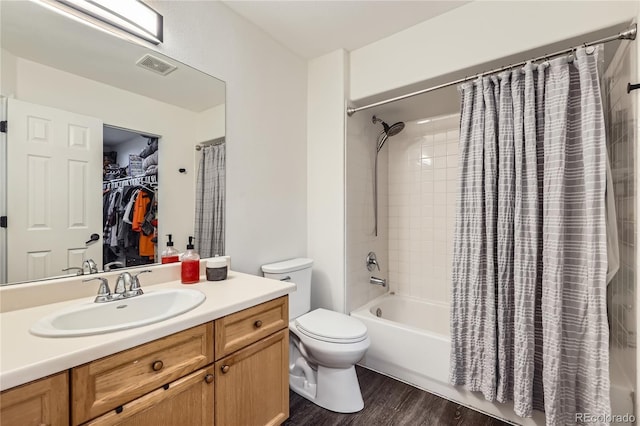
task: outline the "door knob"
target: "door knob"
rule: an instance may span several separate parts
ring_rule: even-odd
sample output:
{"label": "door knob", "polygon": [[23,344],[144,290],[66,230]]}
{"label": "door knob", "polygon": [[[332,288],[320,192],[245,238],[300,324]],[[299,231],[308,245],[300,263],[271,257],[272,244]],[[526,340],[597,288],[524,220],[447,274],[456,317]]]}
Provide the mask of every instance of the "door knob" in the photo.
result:
{"label": "door knob", "polygon": [[222,373],[225,374],[229,372],[230,368],[230,366],[228,365],[223,365],[221,368]]}
{"label": "door knob", "polygon": [[100,236],[96,233],[94,233],[90,235],[90,239],[84,243],[86,244],[87,245],[88,245],[99,240],[100,238]]}

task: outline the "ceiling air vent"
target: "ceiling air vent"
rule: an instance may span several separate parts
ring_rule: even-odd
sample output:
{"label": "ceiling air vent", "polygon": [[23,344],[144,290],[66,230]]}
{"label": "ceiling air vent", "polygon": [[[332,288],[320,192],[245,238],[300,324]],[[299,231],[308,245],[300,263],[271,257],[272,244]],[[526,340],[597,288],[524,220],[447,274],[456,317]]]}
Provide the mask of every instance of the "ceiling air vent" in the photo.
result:
{"label": "ceiling air vent", "polygon": [[136,64],[141,67],[164,76],[165,76],[177,69],[177,67],[157,57],[147,54],[137,61]]}

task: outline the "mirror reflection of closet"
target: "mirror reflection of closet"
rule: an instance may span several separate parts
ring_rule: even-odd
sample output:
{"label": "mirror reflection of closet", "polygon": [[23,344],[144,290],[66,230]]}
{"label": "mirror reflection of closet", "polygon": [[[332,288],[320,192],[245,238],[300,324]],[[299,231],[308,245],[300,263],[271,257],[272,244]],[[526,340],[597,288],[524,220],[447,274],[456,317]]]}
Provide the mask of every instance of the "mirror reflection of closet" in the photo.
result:
{"label": "mirror reflection of closet", "polygon": [[105,125],[103,135],[103,257],[102,262],[104,270],[158,263],[157,235],[158,153],[160,136],[142,132],[118,128]]}

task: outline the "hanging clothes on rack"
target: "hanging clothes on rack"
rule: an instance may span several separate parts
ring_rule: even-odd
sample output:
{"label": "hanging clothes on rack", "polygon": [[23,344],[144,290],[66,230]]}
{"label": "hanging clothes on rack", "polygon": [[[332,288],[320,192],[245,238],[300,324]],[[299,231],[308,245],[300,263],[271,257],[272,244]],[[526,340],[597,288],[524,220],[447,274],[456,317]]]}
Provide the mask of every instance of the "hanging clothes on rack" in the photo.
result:
{"label": "hanging clothes on rack", "polygon": [[137,177],[112,180],[103,182],[104,246],[104,264],[118,260],[127,266],[143,265],[154,262],[156,253],[156,229],[157,225],[156,214],[157,209],[156,194],[157,176],[142,176]]}
{"label": "hanging clothes on rack", "polygon": [[139,233],[139,255],[142,257],[154,257],[155,253],[155,246],[152,241],[153,235],[153,225],[151,228],[150,233],[148,228],[146,229],[147,233],[144,232],[145,220],[148,210],[152,201],[152,196],[143,189],[138,192],[133,209],[132,231]]}

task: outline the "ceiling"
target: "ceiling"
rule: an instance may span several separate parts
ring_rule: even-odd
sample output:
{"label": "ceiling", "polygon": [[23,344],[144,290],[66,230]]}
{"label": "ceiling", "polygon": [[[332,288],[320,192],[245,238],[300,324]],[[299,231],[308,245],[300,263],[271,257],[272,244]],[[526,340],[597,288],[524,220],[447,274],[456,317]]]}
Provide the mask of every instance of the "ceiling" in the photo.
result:
{"label": "ceiling", "polygon": [[[197,112],[225,103],[225,83],[213,77],[138,44],[130,42],[105,31],[101,31],[42,6],[38,3],[26,1],[0,1],[1,12],[0,31],[1,47],[17,56],[94,80],[189,110]],[[147,53],[177,66],[177,70],[164,77],[137,66],[136,62]],[[46,38],[42,33],[46,27]]]}
{"label": "ceiling", "polygon": [[321,0],[299,1],[256,1],[222,0],[226,5],[266,32],[283,45],[301,57],[311,59],[341,48],[350,51],[366,45],[461,6],[470,1],[405,1],[399,0],[377,1],[337,1]]}

